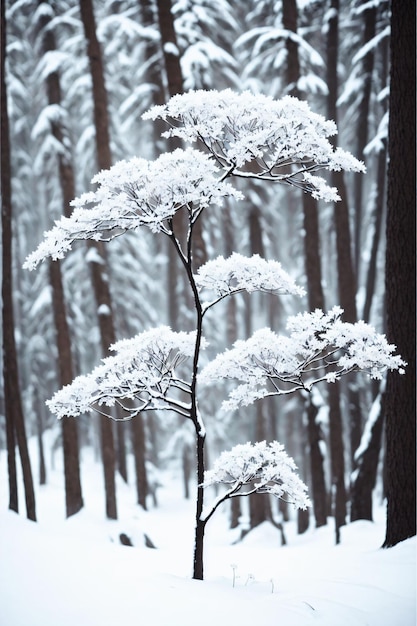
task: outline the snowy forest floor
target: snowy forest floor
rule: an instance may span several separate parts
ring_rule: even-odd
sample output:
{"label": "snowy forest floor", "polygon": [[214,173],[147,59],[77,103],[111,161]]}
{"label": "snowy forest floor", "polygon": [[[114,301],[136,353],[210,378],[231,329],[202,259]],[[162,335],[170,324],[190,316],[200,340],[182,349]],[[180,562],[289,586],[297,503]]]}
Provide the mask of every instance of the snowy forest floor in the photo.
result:
{"label": "snowy forest floor", "polygon": [[[56,453],[56,470],[48,469],[48,485],[36,488],[38,524],[7,510],[7,452],[0,452],[0,623],[4,626],[173,626],[277,626],[416,626],[416,539],[410,539],[389,550],[379,549],[384,539],[385,514],[382,507],[376,511],[376,522],[356,522],[342,528],[342,544],[335,547],[333,521],[319,530],[312,528],[299,537],[292,521],[284,525],[288,546],[280,547],[280,534],[273,526],[265,523],[248,534],[243,541],[235,544],[236,534],[229,530],[227,510],[217,512],[208,525],[205,549],[205,582],[191,580],[193,548],[194,504],[182,498],[182,482],[171,473],[162,475],[163,485],[158,491],[159,506],[144,513],[135,503],[135,489],[118,480],[119,521],[105,521],[101,467],[83,450],[82,479],[85,508],[77,515],[65,521],[62,470]],[[121,546],[119,538],[121,532],[128,535],[135,547]],[[147,548],[144,543],[145,532],[157,549]]]}

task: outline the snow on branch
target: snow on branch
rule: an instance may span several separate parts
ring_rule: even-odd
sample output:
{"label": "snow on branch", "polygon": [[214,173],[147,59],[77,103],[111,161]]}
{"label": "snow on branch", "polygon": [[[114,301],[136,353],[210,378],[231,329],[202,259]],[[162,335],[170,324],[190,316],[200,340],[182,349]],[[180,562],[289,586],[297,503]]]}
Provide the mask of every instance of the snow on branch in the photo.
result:
{"label": "snow on branch", "polygon": [[[126,411],[126,419],[130,419],[143,410],[171,409],[184,416],[189,417],[189,406],[179,399],[182,394],[190,395],[190,385],[179,377],[176,371],[178,366],[194,354],[195,344],[195,332],[174,332],[168,327],[163,326],[142,333],[130,339],[122,340],[110,347],[115,355],[102,359],[102,363],[89,374],[77,377],[72,383],[62,388],[47,403],[51,411],[59,418],[78,415],[95,410],[112,418],[108,408],[118,404]],[[201,347],[207,346],[204,339]]]}
{"label": "snow on branch", "polygon": [[333,202],[340,199],[335,188],[329,187],[324,179],[311,176],[312,172],[325,169],[365,172],[365,166],[349,153],[339,148],[335,150],[328,138],[337,134],[336,124],[311,111],[307,103],[290,96],[277,100],[265,95],[248,92],[237,93],[227,89],[223,91],[192,91],[172,97],[167,104],[153,107],[143,115],[144,119],[163,119],[172,126],[165,136],[177,136],[188,142],[201,141],[227,171],[236,176],[257,178],[290,184],[312,194],[315,198]]}
{"label": "snow on branch", "polygon": [[286,453],[283,445],[276,441],[270,443],[262,442],[238,444],[229,451],[225,451],[216,459],[213,469],[205,472],[203,487],[207,487],[216,484],[222,484],[228,487],[227,491],[219,496],[214,504],[208,510],[203,512],[203,519],[208,520],[222,501],[232,497],[249,495],[253,493],[268,493],[292,503],[296,508],[305,509],[311,504],[307,494],[307,487],[296,473],[297,466],[292,458]]}
{"label": "snow on branch", "polygon": [[73,201],[74,210],[69,218],[63,217],[55,222],[55,226],[45,233],[45,237],[35,252],[29,255],[24,264],[25,269],[33,269],[41,261],[50,255],[54,259],[62,258],[76,240],[90,239],[107,241],[127,231],[145,225],[155,232],[170,232],[168,222],[180,209],[188,210],[191,222],[196,219],[202,210],[212,204],[221,204],[225,196],[233,196],[238,199],[242,197],[241,193],[234,189],[228,182],[220,180],[219,170],[213,159],[199,151],[189,148],[185,150],[178,149],[171,153],[164,154],[154,161],[149,161],[139,158],[119,162],[109,169],[98,173],[91,182],[98,185],[96,191],[85,193]]}
{"label": "snow on branch", "polygon": [[385,336],[377,333],[373,327],[362,321],[353,324],[341,321],[342,309],[335,307],[328,313],[319,310],[290,317],[287,326],[288,336],[278,335],[268,328],[258,330],[250,339],[237,341],[232,349],[220,354],[203,369],[199,378],[201,383],[206,384],[223,379],[234,379],[241,383],[230,393],[228,401],[223,404],[224,409],[233,410],[241,406],[246,406],[265,396],[288,394],[301,389],[310,391],[312,386],[322,381],[334,382],[349,372],[358,371],[365,371],[373,378],[380,379],[386,370],[398,370],[403,373],[403,367],[407,364],[398,356],[394,356],[395,346],[388,344]]}
{"label": "snow on branch", "polygon": [[276,261],[267,261],[256,254],[249,258],[234,252],[229,258],[221,256],[207,262],[199,268],[195,281],[200,291],[206,289],[216,293],[217,299],[212,303],[206,304],[206,308],[225,297],[243,291],[250,293],[256,291],[262,291],[270,293],[279,293],[303,296],[306,292],[294,282],[288,273],[283,270],[280,263]]}

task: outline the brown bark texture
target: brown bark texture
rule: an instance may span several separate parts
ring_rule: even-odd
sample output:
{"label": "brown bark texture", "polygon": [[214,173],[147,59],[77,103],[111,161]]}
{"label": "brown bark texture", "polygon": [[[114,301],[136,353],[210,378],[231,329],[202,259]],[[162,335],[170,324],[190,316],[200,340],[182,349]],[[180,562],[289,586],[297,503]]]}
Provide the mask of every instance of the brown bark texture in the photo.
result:
{"label": "brown bark texture", "polygon": [[[97,36],[93,5],[92,0],[80,0],[79,5],[87,46],[87,53],[89,61],[93,88],[93,113],[96,139],[97,163],[99,170],[111,168],[111,157],[107,98],[101,49]],[[96,251],[95,258],[99,258],[101,262],[91,262],[90,267],[94,293],[98,314],[102,351],[105,356],[109,348],[115,341],[115,335],[105,249],[102,242],[87,241],[87,247]],[[113,426],[111,420],[100,417],[100,437],[106,496],[106,514],[109,519],[117,519],[117,508],[115,478],[115,470],[116,458],[114,441]]]}
{"label": "brown bark texture", "polygon": [[[307,280],[307,286],[308,304],[311,311],[324,308],[324,297],[322,283],[319,226],[318,210],[317,203],[309,194],[302,194],[303,214],[305,269]],[[323,467],[319,468],[318,463],[321,457],[319,442],[321,438],[320,426],[314,421],[310,421],[307,434],[310,453],[311,472],[315,474],[312,480],[312,498],[316,524],[322,525],[324,521],[321,512],[326,510],[327,495]],[[298,51],[298,47],[289,37],[286,41],[287,54],[286,83],[290,88],[288,93],[296,97],[302,97],[297,86],[300,75],[300,69]],[[291,32],[297,33],[297,7],[296,0],[283,0],[283,27]],[[305,408],[308,413],[310,401],[308,401]]]}
{"label": "brown bark texture", "polygon": [[21,462],[25,494],[26,512],[28,519],[36,521],[36,509],[34,487],[26,434],[26,430],[20,391],[18,364],[14,330],[15,326],[13,300],[12,251],[13,236],[12,231],[12,208],[9,120],[8,115],[5,69],[6,53],[6,29],[5,2],[2,0],[1,5],[1,112],[1,159],[2,249],[2,282],[3,366],[7,445],[8,451],[9,505],[10,509],[18,512],[18,492],[16,474],[15,443],[17,442]]}
{"label": "brown bark texture", "polygon": [[416,93],[416,73],[415,40],[416,36],[415,5],[414,0],[393,0],[391,23],[391,66],[388,179],[387,204],[386,291],[387,339],[397,346],[398,351],[408,363],[405,374],[388,373],[385,404],[386,414],[386,473],[387,523],[385,547],[393,546],[403,540],[416,534],[416,351],[416,296],[415,292],[416,278],[415,252],[416,218],[415,193],[416,188],[415,117]]}
{"label": "brown bark texture", "polygon": [[[74,372],[70,333],[67,317],[64,288],[62,278],[60,261],[49,260],[49,279],[52,291],[52,300],[58,357],[59,382],[61,387],[70,384],[74,377]],[[80,473],[80,466],[77,421],[73,418],[67,418],[61,421],[63,446],[66,513],[67,517],[75,514],[83,507],[83,503]],[[74,174],[69,156],[64,150],[58,157],[58,167],[59,179],[62,195],[63,213],[67,218],[70,214],[70,203],[75,194]],[[46,79],[46,85],[48,104],[61,105],[61,92],[60,79],[57,71],[48,75]],[[39,25],[42,30],[44,54],[56,50],[55,37],[53,31],[48,27],[51,20],[48,14],[42,14]],[[53,135],[61,145],[64,145],[64,131],[58,122],[54,122],[51,130]]]}

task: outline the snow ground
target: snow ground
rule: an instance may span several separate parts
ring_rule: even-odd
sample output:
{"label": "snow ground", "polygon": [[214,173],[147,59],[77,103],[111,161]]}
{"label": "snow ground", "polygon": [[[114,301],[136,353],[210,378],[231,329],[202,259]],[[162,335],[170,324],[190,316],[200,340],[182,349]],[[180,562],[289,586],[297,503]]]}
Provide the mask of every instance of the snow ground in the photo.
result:
{"label": "snow ground", "polygon": [[[333,525],[298,536],[292,523],[285,525],[288,546],[281,547],[279,533],[270,524],[264,524],[236,545],[232,545],[236,536],[228,529],[226,510],[217,512],[208,525],[205,552],[205,582],[191,580],[194,516],[193,503],[182,499],[180,480],[168,473],[158,494],[159,508],[144,512],[136,506],[134,489],[118,482],[119,521],[104,520],[101,468],[83,451],[82,480],[86,507],[76,516],[65,521],[62,476],[58,461],[56,471],[49,470],[47,486],[37,488],[38,523],[33,523],[7,510],[6,452],[0,454],[0,570],[0,626],[191,626],[278,626],[416,626],[416,539],[410,539],[389,550],[380,550],[384,535],[384,511],[378,510],[376,523],[358,522],[342,528],[342,545],[334,546]],[[119,541],[121,531],[129,535],[136,547],[122,546]],[[158,549],[144,547],[143,532],[150,537]]]}

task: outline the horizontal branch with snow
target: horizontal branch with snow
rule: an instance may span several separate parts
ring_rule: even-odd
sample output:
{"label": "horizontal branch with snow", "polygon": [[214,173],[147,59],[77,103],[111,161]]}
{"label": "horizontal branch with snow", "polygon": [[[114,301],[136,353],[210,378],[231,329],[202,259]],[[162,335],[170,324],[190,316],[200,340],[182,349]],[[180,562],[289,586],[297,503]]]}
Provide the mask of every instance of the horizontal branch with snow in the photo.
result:
{"label": "horizontal branch with snow", "polygon": [[267,261],[256,254],[251,257],[246,257],[238,253],[234,253],[226,259],[222,256],[207,262],[199,268],[194,278],[199,291],[207,290],[212,292],[217,296],[216,300],[205,304],[205,311],[225,297],[244,291],[250,293],[257,291],[301,296],[305,295],[304,289],[298,286],[288,273],[283,270],[280,263],[273,260]]}
{"label": "horizontal branch with snow", "polygon": [[[89,374],[77,377],[72,383],[62,388],[47,403],[51,411],[59,418],[67,416],[76,416],[94,410],[112,417],[110,408],[118,404],[125,411],[126,419],[130,419],[142,411],[151,410],[171,410],[189,418],[190,406],[180,398],[191,394],[190,384],[177,375],[177,369],[184,361],[193,356],[195,343],[195,332],[174,332],[170,328],[163,326],[139,334],[131,339],[121,340],[111,347],[115,355],[102,359],[102,363]],[[201,348],[205,347],[206,343],[203,339]]]}
{"label": "horizontal branch with snow", "polygon": [[312,386],[322,381],[334,382],[344,375],[353,371],[365,371],[373,378],[380,379],[386,370],[398,370],[403,374],[404,361],[398,356],[394,356],[395,346],[388,344],[385,336],[377,333],[373,327],[361,321],[354,324],[341,321],[342,309],[335,307],[328,314],[320,310],[309,313],[300,314],[289,318],[287,328],[289,335],[278,335],[268,328],[258,330],[246,341],[240,340],[235,343],[233,348],[220,354],[203,369],[199,377],[200,384],[209,384],[224,379],[236,380],[239,384],[230,394],[223,407],[228,410],[234,410],[240,406],[246,406],[263,397],[292,393],[297,390],[305,390],[310,391]]}
{"label": "horizontal branch with snow", "polygon": [[176,136],[187,142],[199,142],[205,146],[221,166],[230,172],[233,176],[255,178],[283,183],[298,187],[311,194],[317,199],[334,202],[340,199],[335,188],[329,186],[324,178],[311,175],[316,171],[325,169],[364,172],[366,166],[348,152],[338,148],[334,149],[328,138],[338,133],[335,123],[311,111],[307,103],[291,96],[276,100],[268,96],[249,92],[237,93],[228,89],[221,91],[192,91],[174,96],[166,104],[154,106],[143,115],[144,119],[163,119],[172,126],[163,136]]}
{"label": "horizontal branch with snow", "polygon": [[202,519],[207,522],[220,504],[230,498],[238,496],[245,496],[255,493],[268,493],[278,498],[285,499],[297,508],[305,509],[311,504],[307,494],[307,487],[296,473],[297,467],[293,459],[286,453],[283,445],[276,441],[269,443],[263,442],[240,444],[227,451],[222,452],[216,460],[212,469],[205,472],[203,487],[208,487],[217,484],[227,485],[227,491],[217,497],[215,502],[203,512]]}
{"label": "horizontal branch with snow", "polygon": [[35,251],[26,258],[24,268],[34,269],[37,264],[49,256],[53,259],[63,258],[76,240],[97,240],[108,241],[130,230],[146,226],[153,232],[163,232],[170,235],[169,221],[181,209],[188,211],[191,223],[197,219],[202,210],[210,205],[221,204],[226,196],[232,196],[239,200],[243,195],[221,177],[221,172],[213,159],[199,151],[189,148],[185,150],[178,149],[171,153],[163,154],[153,162],[135,157],[128,161],[120,161],[110,168],[99,173],[92,179],[92,183],[97,185],[97,190],[82,194],[71,203],[74,209],[70,217],[63,217],[55,222],[55,226],[44,234],[44,239]]}

